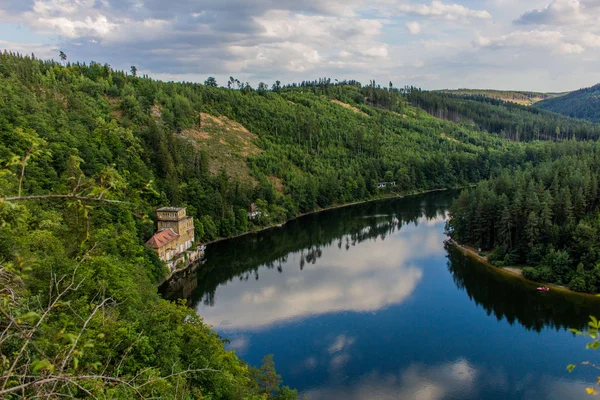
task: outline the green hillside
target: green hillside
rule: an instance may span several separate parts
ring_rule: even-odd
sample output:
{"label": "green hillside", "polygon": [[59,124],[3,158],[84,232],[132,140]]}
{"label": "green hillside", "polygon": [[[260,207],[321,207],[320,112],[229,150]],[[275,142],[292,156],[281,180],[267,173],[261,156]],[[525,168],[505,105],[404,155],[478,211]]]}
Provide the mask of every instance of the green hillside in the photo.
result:
{"label": "green hillside", "polygon": [[581,140],[596,139],[600,138],[600,125],[567,117],[535,107],[526,106],[489,97],[483,94],[455,94],[423,91],[419,89],[411,88],[407,93],[407,97],[411,104],[421,108],[436,117],[472,126],[472,129],[487,131],[508,139],[518,141],[547,140],[561,141],[575,138]]}
{"label": "green hillside", "polygon": [[575,118],[583,119],[595,122],[600,122],[600,84],[592,87],[575,91],[563,96],[549,99],[536,103],[536,107]]}
{"label": "green hillside", "polygon": [[475,96],[484,96],[489,98],[496,99],[528,106],[543,100],[550,99],[564,95],[564,93],[547,93],[524,91],[508,91],[484,89],[455,89],[453,90],[441,90],[438,92],[458,95]]}
{"label": "green hillside", "polygon": [[[157,294],[156,285],[167,274],[166,267],[142,244],[154,233],[153,210],[163,205],[186,206],[196,222],[196,238],[201,241],[231,236],[290,219],[302,213],[328,206],[396,194],[468,185],[509,170],[534,166],[567,156],[576,157],[593,152],[595,143],[567,140],[571,135],[559,135],[559,143],[536,141],[523,144],[484,130],[468,121],[456,123],[436,118],[413,106],[403,91],[350,82],[333,85],[327,80],[256,90],[246,85],[237,90],[216,87],[210,79],[206,84],[162,82],[126,74],[99,63],[61,65],[6,53],[0,55],[0,279],[3,289],[0,293],[0,397],[165,398],[194,399],[293,399],[296,393],[281,386],[270,357],[260,370],[249,367],[232,352],[224,350],[223,341],[186,306],[165,301]],[[595,125],[573,123],[575,137],[598,137]],[[264,213],[259,221],[248,222],[246,211],[252,202]],[[377,181],[397,181],[394,193],[377,190]],[[521,114],[498,103],[496,111],[505,107],[508,116]]]}
{"label": "green hillside", "polygon": [[600,192],[598,184],[600,177],[600,152],[596,151],[545,163],[502,175],[492,180],[480,183],[476,188],[463,192],[450,209],[452,217],[448,226],[453,238],[459,241],[490,252],[488,260],[498,266],[528,265],[523,271],[525,276],[535,281],[553,283],[567,286],[573,290],[594,293],[600,292],[600,215],[599,208]]}

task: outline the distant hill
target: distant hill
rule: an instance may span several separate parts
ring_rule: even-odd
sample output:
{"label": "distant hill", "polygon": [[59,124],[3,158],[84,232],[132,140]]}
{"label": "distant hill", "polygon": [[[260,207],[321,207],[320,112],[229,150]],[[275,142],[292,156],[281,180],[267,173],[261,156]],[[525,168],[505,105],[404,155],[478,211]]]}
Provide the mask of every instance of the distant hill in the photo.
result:
{"label": "distant hill", "polygon": [[455,90],[440,90],[439,92],[459,95],[474,96],[472,95],[480,96],[484,96],[495,99],[516,103],[523,105],[531,105],[544,100],[559,97],[566,93],[547,93],[523,91],[505,91],[481,89],[457,89]]}
{"label": "distant hill", "polygon": [[418,107],[437,118],[467,125],[476,129],[499,135],[506,139],[518,141],[547,140],[566,140],[574,138],[581,140],[600,139],[600,125],[587,121],[575,119],[535,107],[524,105],[495,98],[479,93],[485,91],[470,91],[466,93],[462,93],[443,91],[425,91],[414,89],[407,92],[407,99],[413,106]]}
{"label": "distant hill", "polygon": [[558,113],[574,118],[585,119],[594,122],[600,122],[600,83],[589,88],[577,90],[566,95],[559,97],[547,99],[536,104],[535,106],[546,110]]}

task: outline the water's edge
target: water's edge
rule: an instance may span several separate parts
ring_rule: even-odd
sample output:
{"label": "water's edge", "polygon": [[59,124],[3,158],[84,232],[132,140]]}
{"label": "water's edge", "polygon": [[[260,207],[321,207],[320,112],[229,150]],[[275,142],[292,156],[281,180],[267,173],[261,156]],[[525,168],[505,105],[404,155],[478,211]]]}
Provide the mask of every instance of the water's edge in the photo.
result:
{"label": "water's edge", "polygon": [[549,287],[554,291],[562,292],[572,296],[577,296],[589,299],[597,299],[598,295],[574,291],[566,287],[547,283],[534,281],[526,278],[520,273],[514,272],[509,269],[495,266],[479,255],[475,252],[465,247],[453,239],[449,239],[448,244],[458,249],[466,256],[491,269],[495,273],[501,274],[505,276],[509,276],[515,279],[517,279],[525,283],[532,284],[538,286],[545,286]]}
{"label": "water's edge", "polygon": [[[273,224],[256,230],[252,230],[230,237],[219,238],[203,244],[207,246],[212,244],[262,232],[278,227],[280,227],[290,222],[306,216],[343,208],[369,203],[388,200],[420,196],[432,193],[444,192],[464,189],[469,187],[473,187],[475,185],[466,185],[457,187],[434,189],[423,191],[404,194],[392,194],[356,202],[339,204],[323,208],[319,208],[305,213],[302,213],[279,224]],[[170,272],[167,276],[156,284],[157,288],[161,286],[172,279],[177,274],[186,271],[194,266],[197,263],[193,263]]]}

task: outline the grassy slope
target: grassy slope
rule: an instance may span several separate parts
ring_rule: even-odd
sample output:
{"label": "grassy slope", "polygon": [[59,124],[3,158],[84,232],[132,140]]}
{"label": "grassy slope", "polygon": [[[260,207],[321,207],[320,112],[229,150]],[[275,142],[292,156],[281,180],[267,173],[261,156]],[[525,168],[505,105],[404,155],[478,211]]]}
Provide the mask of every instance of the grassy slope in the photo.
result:
{"label": "grassy slope", "polygon": [[252,177],[247,162],[248,157],[256,156],[263,151],[255,144],[259,136],[252,133],[242,125],[223,116],[218,117],[201,112],[201,127],[187,129],[182,132],[182,136],[191,140],[200,151],[205,151],[209,157],[209,169],[211,173],[216,175],[219,171],[224,170],[229,177],[236,178],[241,181],[255,184],[256,180]]}

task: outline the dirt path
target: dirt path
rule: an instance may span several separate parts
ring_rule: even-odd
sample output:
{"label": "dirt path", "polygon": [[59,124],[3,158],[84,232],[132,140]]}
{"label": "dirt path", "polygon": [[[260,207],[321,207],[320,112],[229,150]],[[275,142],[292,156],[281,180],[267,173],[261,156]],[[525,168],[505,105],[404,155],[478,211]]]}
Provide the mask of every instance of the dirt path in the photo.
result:
{"label": "dirt path", "polygon": [[510,267],[504,267],[502,269],[508,272],[521,276],[523,276],[523,274],[522,269],[518,268]]}
{"label": "dirt path", "polygon": [[471,247],[462,245],[452,239],[448,240],[451,242],[460,249],[464,252],[465,252],[482,261],[489,263],[487,256],[481,256],[477,250]]}

